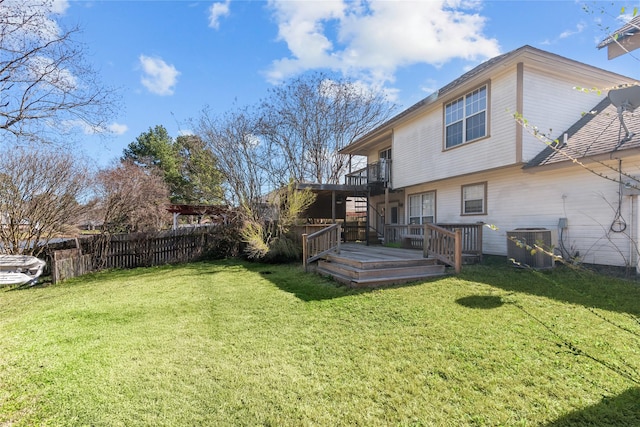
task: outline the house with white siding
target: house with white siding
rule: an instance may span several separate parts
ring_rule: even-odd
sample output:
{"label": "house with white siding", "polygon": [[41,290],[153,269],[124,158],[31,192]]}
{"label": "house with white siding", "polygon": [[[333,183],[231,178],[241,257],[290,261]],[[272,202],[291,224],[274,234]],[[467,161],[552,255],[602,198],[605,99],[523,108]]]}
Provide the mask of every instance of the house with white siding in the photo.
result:
{"label": "house with white siding", "polygon": [[390,225],[437,223],[485,223],[482,250],[484,254],[508,255],[508,233],[520,229],[549,229],[556,254],[591,264],[639,267],[637,241],[640,235],[640,223],[638,202],[640,171],[640,120],[630,111],[618,111],[607,96],[610,89],[635,84],[633,79],[528,46],[524,46],[479,65],[342,150],[342,154],[367,156],[369,167],[348,176],[346,180],[365,177],[369,184],[369,225],[382,237]]}

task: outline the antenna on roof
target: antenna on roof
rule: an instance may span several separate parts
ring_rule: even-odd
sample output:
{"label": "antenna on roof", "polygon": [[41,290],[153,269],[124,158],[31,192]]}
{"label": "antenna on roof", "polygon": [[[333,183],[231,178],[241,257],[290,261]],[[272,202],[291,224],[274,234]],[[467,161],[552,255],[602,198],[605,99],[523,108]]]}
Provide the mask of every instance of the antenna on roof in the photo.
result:
{"label": "antenna on roof", "polygon": [[632,112],[640,106],[640,86],[634,85],[617,89],[609,90],[608,97],[612,104],[617,107],[618,117],[625,131],[625,136],[619,143],[619,145],[630,140],[635,134],[629,131],[624,121],[623,116],[623,112]]}

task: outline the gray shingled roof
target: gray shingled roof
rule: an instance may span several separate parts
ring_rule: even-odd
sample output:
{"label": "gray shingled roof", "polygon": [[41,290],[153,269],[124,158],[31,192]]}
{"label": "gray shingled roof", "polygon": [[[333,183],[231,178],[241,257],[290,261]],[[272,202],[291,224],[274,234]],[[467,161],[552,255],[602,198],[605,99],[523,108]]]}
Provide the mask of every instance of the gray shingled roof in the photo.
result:
{"label": "gray shingled roof", "polygon": [[607,46],[615,41],[620,41],[624,38],[632,35],[640,31],[640,15],[636,16],[626,24],[617,30],[611,35],[598,44],[597,46],[598,50]]}
{"label": "gray shingled roof", "polygon": [[[570,158],[582,158],[605,154],[612,154],[618,151],[628,150],[634,148],[640,148],[640,114],[625,112],[623,116],[625,124],[631,133],[636,133],[629,141],[620,142],[625,136],[625,132],[618,118],[617,108],[606,97],[590,112],[585,115],[567,130],[557,137],[560,144],[556,150],[548,146],[537,156],[528,163],[525,168],[547,165],[570,160]],[[564,134],[568,136],[565,144],[564,140]]]}

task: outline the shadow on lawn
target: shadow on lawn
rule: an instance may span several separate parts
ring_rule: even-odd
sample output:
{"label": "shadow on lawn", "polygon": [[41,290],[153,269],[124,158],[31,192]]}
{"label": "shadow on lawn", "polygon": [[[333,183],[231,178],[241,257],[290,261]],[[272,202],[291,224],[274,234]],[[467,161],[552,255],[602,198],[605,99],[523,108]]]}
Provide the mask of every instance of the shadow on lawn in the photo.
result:
{"label": "shadow on lawn", "polygon": [[471,296],[460,298],[456,300],[456,303],[465,307],[475,309],[491,309],[501,307],[504,303],[500,296],[478,295],[471,295]]}
{"label": "shadow on lawn", "polygon": [[579,426],[579,425],[592,426],[636,426],[640,425],[640,388],[632,388],[619,395],[611,398],[606,397],[598,404],[579,410],[570,413],[546,425],[546,427]]}
{"label": "shadow on lawn", "polygon": [[358,290],[339,285],[338,283],[322,277],[318,275],[305,273],[297,263],[295,264],[281,264],[277,265],[259,264],[248,264],[247,268],[257,272],[266,279],[283,291],[291,293],[304,302],[327,300],[359,294],[369,290]]}
{"label": "shadow on lawn", "polygon": [[507,266],[504,259],[498,260],[491,259],[481,265],[465,267],[459,277],[463,279],[475,282],[479,282],[511,292],[521,292],[553,299],[564,303],[577,304],[590,308],[594,308],[628,314],[636,318],[640,317],[640,287],[638,283],[599,274],[583,269],[574,269],[564,266],[558,266],[552,270],[545,270],[539,271],[528,269],[520,269]]}

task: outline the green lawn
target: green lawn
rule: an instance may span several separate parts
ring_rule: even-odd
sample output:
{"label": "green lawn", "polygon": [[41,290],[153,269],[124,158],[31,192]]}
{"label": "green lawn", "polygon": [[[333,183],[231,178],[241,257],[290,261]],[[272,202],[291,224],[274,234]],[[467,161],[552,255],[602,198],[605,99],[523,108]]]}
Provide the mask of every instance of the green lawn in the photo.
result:
{"label": "green lawn", "polygon": [[462,275],[374,291],[352,291],[317,276],[303,274],[299,266],[255,265],[235,260],[104,273],[72,280],[61,285],[21,290],[0,290],[0,426],[64,425],[127,426],[139,425],[238,426],[434,425],[439,426],[480,425],[495,426],[640,425],[640,285],[559,268],[552,272],[517,270],[499,263],[464,268]]}

